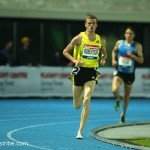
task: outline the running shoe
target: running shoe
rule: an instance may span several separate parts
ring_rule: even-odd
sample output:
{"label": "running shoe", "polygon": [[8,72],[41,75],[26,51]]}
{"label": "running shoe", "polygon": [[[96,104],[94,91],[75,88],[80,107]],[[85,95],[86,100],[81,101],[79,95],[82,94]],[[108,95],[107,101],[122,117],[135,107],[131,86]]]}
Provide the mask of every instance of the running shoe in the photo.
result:
{"label": "running shoe", "polygon": [[114,107],[116,111],[118,111],[120,106],[120,101],[118,100],[117,99]]}
{"label": "running shoe", "polygon": [[120,121],[121,125],[123,123],[125,123],[125,117],[123,116],[120,117]]}
{"label": "running shoe", "polygon": [[114,107],[116,111],[118,111],[120,106],[120,101],[122,99],[124,98],[121,96],[120,95],[120,100],[119,100],[117,99],[116,98],[116,102]]}
{"label": "running shoe", "polygon": [[76,138],[77,139],[83,139],[82,133],[80,132],[78,132]]}

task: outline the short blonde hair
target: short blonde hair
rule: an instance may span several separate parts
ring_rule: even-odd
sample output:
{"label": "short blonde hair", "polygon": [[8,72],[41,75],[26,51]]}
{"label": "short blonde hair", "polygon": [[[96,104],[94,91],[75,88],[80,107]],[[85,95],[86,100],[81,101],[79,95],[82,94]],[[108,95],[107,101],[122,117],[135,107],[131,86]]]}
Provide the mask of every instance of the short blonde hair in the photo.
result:
{"label": "short blonde hair", "polygon": [[85,24],[87,21],[87,19],[96,19],[96,23],[98,19],[97,18],[97,17],[91,14],[90,14],[86,16],[85,19]]}

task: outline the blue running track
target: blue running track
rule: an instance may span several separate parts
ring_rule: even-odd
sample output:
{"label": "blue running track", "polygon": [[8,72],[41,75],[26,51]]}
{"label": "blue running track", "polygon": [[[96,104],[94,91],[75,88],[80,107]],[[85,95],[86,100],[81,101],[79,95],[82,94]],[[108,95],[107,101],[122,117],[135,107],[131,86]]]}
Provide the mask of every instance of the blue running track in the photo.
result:
{"label": "blue running track", "polygon": [[[70,99],[1,99],[0,102],[0,150],[123,150],[128,149],[109,144],[93,139],[90,135],[91,129],[101,126],[113,124],[117,124],[119,122],[121,109],[117,112],[114,111],[114,99],[91,99],[91,112],[84,131],[84,140],[76,140],[75,138],[79,125],[81,109],[76,111],[73,107],[72,100]],[[126,122],[140,121],[145,121],[150,120],[150,100],[146,99],[131,99],[127,113]]]}

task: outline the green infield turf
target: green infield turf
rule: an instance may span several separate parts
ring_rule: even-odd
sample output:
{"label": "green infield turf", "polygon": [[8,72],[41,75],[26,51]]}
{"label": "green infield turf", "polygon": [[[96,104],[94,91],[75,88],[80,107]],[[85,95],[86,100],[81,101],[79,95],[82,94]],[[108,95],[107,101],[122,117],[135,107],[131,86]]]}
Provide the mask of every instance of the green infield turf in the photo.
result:
{"label": "green infield turf", "polygon": [[147,139],[135,139],[125,140],[128,142],[133,144],[142,146],[146,147],[150,147],[150,138],[145,138]]}

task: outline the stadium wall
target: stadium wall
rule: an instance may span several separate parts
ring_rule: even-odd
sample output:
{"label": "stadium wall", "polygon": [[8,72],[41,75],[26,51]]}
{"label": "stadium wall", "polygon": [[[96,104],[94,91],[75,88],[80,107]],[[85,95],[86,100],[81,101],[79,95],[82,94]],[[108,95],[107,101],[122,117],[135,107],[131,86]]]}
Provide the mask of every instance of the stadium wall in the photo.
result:
{"label": "stadium wall", "polygon": [[78,1],[72,0],[0,0],[0,17],[30,18],[59,19],[80,20],[84,18],[87,13],[91,13],[97,15],[99,20],[104,21],[118,21],[143,22],[150,22],[150,5],[149,0],[143,0],[139,1],[135,0],[123,0],[125,1],[119,0],[83,0]]}

